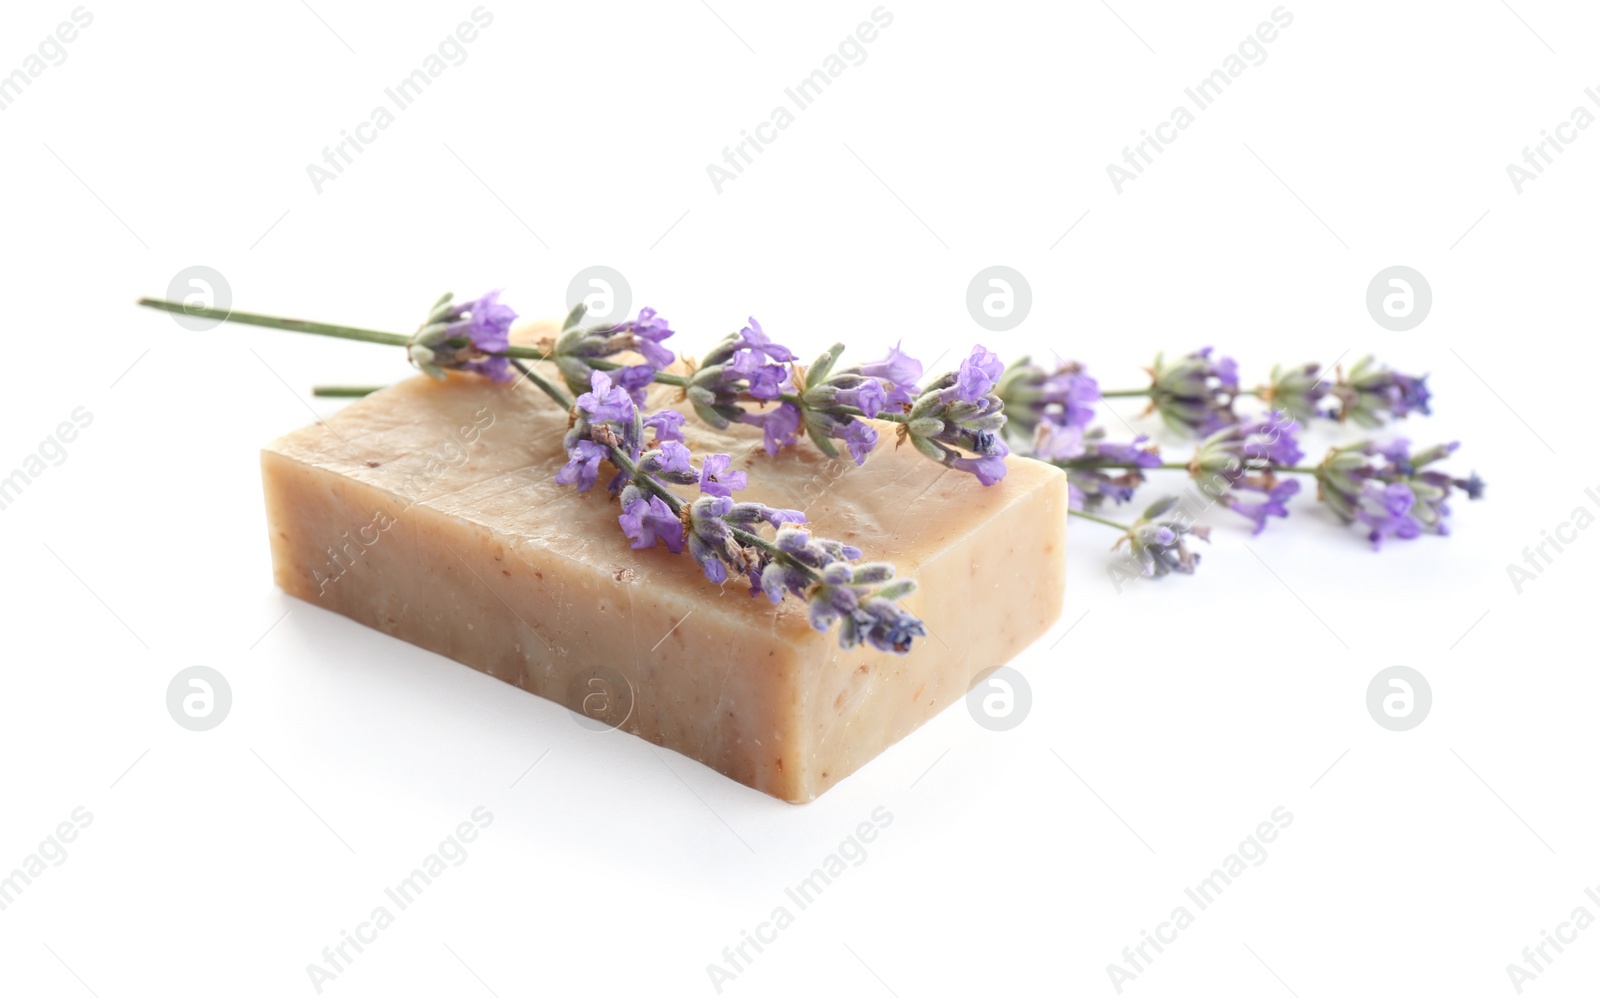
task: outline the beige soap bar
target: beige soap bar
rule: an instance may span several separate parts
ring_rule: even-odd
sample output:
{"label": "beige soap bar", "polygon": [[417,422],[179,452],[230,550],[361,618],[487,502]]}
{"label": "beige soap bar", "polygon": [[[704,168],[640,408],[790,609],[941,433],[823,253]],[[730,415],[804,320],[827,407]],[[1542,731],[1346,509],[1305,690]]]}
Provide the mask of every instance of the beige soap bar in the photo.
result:
{"label": "beige soap bar", "polygon": [[[905,656],[837,647],[837,633],[811,630],[801,601],[752,599],[738,578],[720,587],[706,580],[693,559],[658,548],[635,553],[616,525],[618,506],[604,490],[609,464],[589,494],[555,484],[567,414],[530,384],[496,385],[472,376],[453,375],[444,383],[416,377],[355,402],[326,422],[287,434],[261,455],[276,582],[288,593],[557,701],[702,762],[740,782],[790,802],[810,801],[963,696],[978,673],[1006,662],[1051,627],[1062,607],[1067,489],[1059,469],[1012,457],[1003,483],[989,488],[894,444],[893,426],[879,423],[880,443],[863,467],[821,455],[808,441],[768,458],[753,427],[717,433],[690,417],[684,429],[694,454],[729,452],[752,484],[737,497],[806,511],[813,532],[858,546],[868,560],[889,561],[921,587],[904,604],[924,620],[929,633]],[[650,406],[670,404],[673,390],[657,387]]]}

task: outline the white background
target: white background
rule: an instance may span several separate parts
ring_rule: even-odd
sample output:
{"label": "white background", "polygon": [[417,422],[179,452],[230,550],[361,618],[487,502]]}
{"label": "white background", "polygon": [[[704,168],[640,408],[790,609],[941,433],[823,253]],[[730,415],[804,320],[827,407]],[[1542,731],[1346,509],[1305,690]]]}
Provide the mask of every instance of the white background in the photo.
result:
{"label": "white background", "polygon": [[[1145,996],[1515,995],[1506,967],[1600,888],[1592,625],[1600,532],[1588,531],[1518,595],[1505,570],[1600,487],[1593,450],[1596,127],[1518,194],[1504,169],[1600,87],[1596,11],[1577,2],[1288,4],[1294,24],[1121,195],[1105,171],[1273,10],[1260,3],[889,5],[894,24],[736,181],[717,194],[705,170],[870,16],[871,0],[776,6],[733,0],[490,7],[493,26],[337,180],[316,193],[305,167],[369,113],[474,7],[473,3],[91,3],[94,22],[0,117],[7,342],[0,476],[19,466],[78,405],[95,421],[0,517],[6,599],[0,873],[19,863],[80,805],[94,821],[0,916],[0,991],[22,995],[313,995],[306,969],[480,804],[494,823],[324,994],[716,994],[706,972],[880,806],[893,824],[723,992],[728,995],[1116,994],[1106,971],[1280,805],[1294,822],[1125,992]],[[1251,384],[1273,364],[1378,354],[1403,370],[1432,372],[1436,416],[1399,427],[1416,441],[1462,440],[1452,468],[1488,479],[1487,500],[1457,506],[1454,532],[1375,552],[1305,495],[1260,538],[1224,514],[1197,576],[1115,590],[1105,575],[1109,530],[1075,523],[1062,622],[1015,663],[1032,682],[1033,710],[1017,730],[997,735],[954,707],[812,805],[784,805],[638,740],[584,730],[557,706],[284,596],[271,585],[256,460],[260,444],[339,405],[306,397],[314,381],[390,381],[407,373],[392,351],[234,326],[198,333],[131,304],[197,263],[225,274],[237,308],[408,331],[437,293],[502,287],[524,314],[558,316],[570,277],[592,263],[617,267],[696,352],[752,314],[805,356],[842,337],[865,359],[899,338],[925,360],[972,345],[1084,360],[1106,389],[1140,386],[1150,356],[1212,343],[1238,357]],[[1034,308],[1017,330],[985,334],[965,312],[967,281],[997,262],[1028,276]],[[1433,286],[1433,312],[1411,332],[1385,331],[1365,311],[1367,282],[1392,263],[1418,268]],[[203,663],[231,681],[233,713],[213,732],[183,731],[163,704],[173,674]],[[1432,681],[1433,713],[1412,732],[1384,731],[1365,711],[1368,680],[1405,663]],[[0,14],[0,74],[16,68],[74,7],[63,3],[8,3]],[[1587,929],[1528,990],[1544,997],[1592,993],[1600,974],[1600,928]],[[1315,458],[1338,434],[1324,426],[1306,448]]]}

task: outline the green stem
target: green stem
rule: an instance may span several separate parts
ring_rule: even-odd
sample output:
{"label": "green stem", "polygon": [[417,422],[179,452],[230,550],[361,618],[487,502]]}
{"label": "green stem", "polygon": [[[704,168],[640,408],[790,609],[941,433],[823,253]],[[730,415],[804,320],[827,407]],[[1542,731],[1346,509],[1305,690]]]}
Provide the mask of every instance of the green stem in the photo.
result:
{"label": "green stem", "polygon": [[[891,413],[883,410],[876,416],[869,416],[862,410],[856,407],[845,405],[831,405],[818,407],[809,407],[814,411],[830,414],[866,418],[896,423],[907,423],[910,417],[905,413]],[[805,407],[800,394],[787,392],[780,395],[779,401],[787,402],[799,408]]]}
{"label": "green stem", "polygon": [[[411,339],[407,335],[348,326],[191,305],[180,302],[150,298],[139,298],[136,305],[197,317],[330,337],[397,346],[407,346]],[[503,356],[530,359],[546,359],[547,353],[532,347],[511,346]]]}
{"label": "green stem", "polygon": [[161,299],[139,298],[137,305],[191,316],[339,338],[402,346],[407,345],[408,337],[400,334],[336,325],[193,305]]}
{"label": "green stem", "polygon": [[[1137,389],[1114,390],[1099,392],[1099,398],[1114,398],[1149,397],[1154,394],[1154,390],[1150,388]],[[1234,393],[1237,396],[1260,397],[1262,389],[1242,389]]]}
{"label": "green stem", "polygon": [[1085,519],[1129,533],[1133,529],[1131,525],[1124,524],[1094,515],[1085,511],[1074,509],[1068,509],[1068,515]]}
{"label": "green stem", "polygon": [[512,359],[511,364],[531,383],[540,389],[565,410],[570,410],[574,403],[574,399],[563,389],[555,385],[538,374],[529,367],[516,359]]}
{"label": "green stem", "polygon": [[331,385],[318,385],[313,387],[311,394],[315,397],[344,398],[355,398],[364,397],[380,390],[387,386],[353,386]]}
{"label": "green stem", "polygon": [[1120,469],[1159,470],[1189,470],[1189,463],[1163,463],[1158,465],[1147,467],[1128,462],[1118,462],[1075,459],[1066,459],[1049,462],[1065,470]]}
{"label": "green stem", "polygon": [[[653,379],[655,383],[671,385],[681,387],[687,386],[689,379],[684,376],[658,371],[654,375]],[[583,362],[594,369],[603,370],[616,370],[633,365],[627,365],[603,359],[590,359],[586,358]]]}

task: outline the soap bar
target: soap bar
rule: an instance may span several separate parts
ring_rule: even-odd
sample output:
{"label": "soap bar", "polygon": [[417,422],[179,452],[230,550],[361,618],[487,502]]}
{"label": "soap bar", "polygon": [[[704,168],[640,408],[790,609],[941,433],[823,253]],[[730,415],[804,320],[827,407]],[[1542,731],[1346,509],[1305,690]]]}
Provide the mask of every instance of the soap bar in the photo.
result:
{"label": "soap bar", "polygon": [[[618,506],[601,484],[586,494],[556,483],[568,414],[529,383],[499,384],[453,373],[442,383],[418,376],[354,402],[324,422],[292,432],[263,449],[262,470],[275,578],[283,591],[582,712],[587,723],[610,725],[691,757],[744,784],[792,803],[812,800],[965,694],[979,673],[1006,662],[1052,627],[1063,603],[1067,488],[1059,469],[1024,458],[1008,458],[1007,477],[993,488],[894,444],[894,426],[879,422],[880,442],[863,467],[821,454],[806,440],[769,458],[752,426],[715,432],[690,416],[683,428],[694,454],[729,453],[751,483],[737,498],[805,511],[811,531],[861,548],[865,560],[888,561],[920,585],[904,602],[929,631],[906,655],[838,647],[837,633],[812,630],[801,601],[753,598],[741,577],[713,585],[688,555],[632,550],[617,525]],[[648,407],[674,404],[676,389],[656,386]],[[535,326],[518,334],[524,341],[548,330]]]}

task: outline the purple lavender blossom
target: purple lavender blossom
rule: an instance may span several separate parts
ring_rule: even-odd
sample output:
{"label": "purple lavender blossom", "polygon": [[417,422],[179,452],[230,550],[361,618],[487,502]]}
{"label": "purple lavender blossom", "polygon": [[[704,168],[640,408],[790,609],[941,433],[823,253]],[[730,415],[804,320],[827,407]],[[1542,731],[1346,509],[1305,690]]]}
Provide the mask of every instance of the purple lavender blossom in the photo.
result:
{"label": "purple lavender blossom", "polygon": [[680,519],[659,496],[652,495],[647,498],[641,497],[628,502],[617,519],[624,534],[632,540],[631,547],[636,550],[648,549],[659,543],[675,555],[683,550],[683,528]]}
{"label": "purple lavender blossom", "polygon": [[[997,454],[992,454],[976,457],[957,457],[950,462],[950,466],[956,470],[975,475],[983,486],[992,486],[1002,480],[1007,472],[1004,457],[1007,451]],[[999,444],[998,447],[1005,448],[1005,444]]]}
{"label": "purple lavender blossom", "polygon": [[503,355],[509,347],[509,330],[517,314],[515,310],[498,302],[499,290],[493,290],[472,301],[453,303],[447,295],[437,304],[425,323],[408,341],[408,355],[417,366],[432,377],[443,379],[445,369],[460,369],[481,375],[498,382],[510,380],[512,375],[508,359]]}
{"label": "purple lavender blossom", "polygon": [[670,366],[676,357],[660,343],[675,334],[667,320],[659,316],[653,308],[644,307],[640,310],[636,319],[623,323],[617,330],[632,334],[634,338],[634,347],[646,360],[648,365],[655,370],[661,370]]}
{"label": "purple lavender blossom", "polygon": [[702,493],[713,496],[728,497],[732,492],[746,489],[748,477],[746,472],[729,470],[732,460],[728,454],[710,454],[704,460],[699,480],[699,487]]}
{"label": "purple lavender blossom", "polygon": [[1193,525],[1192,520],[1178,505],[1178,497],[1170,496],[1153,503],[1115,544],[1114,549],[1128,544],[1129,565],[1120,574],[1116,565],[1112,566],[1113,579],[1120,575],[1156,578],[1172,573],[1193,574],[1201,557],[1188,548],[1184,538],[1191,535],[1205,541],[1209,539],[1209,528]]}
{"label": "purple lavender blossom", "polygon": [[979,345],[954,373],[944,375],[927,385],[903,417],[904,436],[922,455],[954,469],[976,475],[985,486],[998,482],[1005,474],[1004,458],[1010,450],[999,436],[1006,424],[1003,401],[992,391],[1002,370],[994,354]]}
{"label": "purple lavender blossom", "polygon": [[994,391],[1002,401],[1007,415],[1006,434],[1014,446],[1024,450],[1034,441],[1039,428],[1045,425],[1079,429],[1086,428],[1093,419],[1095,402],[1100,399],[1098,383],[1075,362],[1064,364],[1053,373],[1023,357],[1006,369]]}
{"label": "purple lavender blossom", "polygon": [[678,410],[664,408],[643,418],[643,426],[653,431],[655,444],[659,444],[668,441],[684,442],[685,438],[681,429],[685,421],[685,416]]}
{"label": "purple lavender blossom", "polygon": [[663,472],[675,473],[687,475],[692,473],[691,458],[691,452],[682,442],[668,441],[659,446],[659,470]]}
{"label": "purple lavender blossom", "polygon": [[[1269,476],[1243,478],[1221,501],[1230,509],[1250,519],[1255,524],[1252,534],[1259,534],[1265,529],[1267,516],[1284,518],[1289,515],[1285,502],[1300,491],[1300,483],[1295,480],[1274,481]],[[1246,501],[1241,493],[1250,491],[1257,492],[1265,497],[1256,503]]]}
{"label": "purple lavender blossom", "polygon": [[764,332],[758,321],[752,315],[749,319],[749,325],[741,329],[738,335],[737,348],[748,349],[763,354],[772,361],[783,363],[794,360],[794,356],[788,348],[774,342]]}
{"label": "purple lavender blossom", "polygon": [[579,326],[585,312],[584,306],[578,305],[570,314],[561,332],[551,345],[551,357],[572,392],[582,392],[600,363],[632,350],[644,356],[645,364],[626,366],[614,381],[630,392],[638,403],[643,404],[643,392],[656,372],[672,364],[675,356],[660,343],[674,334],[667,321],[650,308],[641,309],[637,318],[615,325]]}
{"label": "purple lavender blossom", "polygon": [[877,431],[863,421],[853,419],[847,423],[838,438],[845,440],[852,458],[857,466],[862,466],[878,442]]}
{"label": "purple lavender blossom", "polygon": [[585,492],[592,488],[597,478],[599,462],[607,456],[606,448],[589,440],[577,440],[568,451],[568,462],[556,473],[555,480],[558,484],[567,485],[577,483],[579,492]]}
{"label": "purple lavender blossom", "polygon": [[1213,348],[1209,346],[1169,362],[1160,354],[1152,365],[1151,408],[1160,414],[1169,427],[1179,432],[1194,435],[1208,435],[1238,420],[1232,408],[1239,389],[1237,363],[1230,357],[1213,357]]}
{"label": "purple lavender blossom", "polygon": [[791,403],[785,402],[763,413],[744,412],[738,417],[740,422],[762,427],[764,437],[764,448],[769,455],[776,455],[780,449],[795,444],[802,424],[800,410]]}
{"label": "purple lavender blossom", "polygon": [[1103,426],[1087,430],[1077,427],[1040,423],[1032,456],[1057,465],[1066,471],[1069,485],[1069,509],[1097,510],[1106,500],[1119,504],[1131,500],[1135,490],[1144,480],[1143,470],[1160,467],[1162,461],[1158,449],[1147,444],[1148,436],[1141,435],[1126,443],[1106,441]]}
{"label": "purple lavender blossom", "polygon": [[614,383],[627,392],[636,406],[643,407],[646,400],[646,390],[654,381],[655,369],[648,365],[635,365],[621,368],[612,372]]}
{"label": "purple lavender blossom", "polygon": [[1345,522],[1359,522],[1368,528],[1368,536],[1376,550],[1388,538],[1409,540],[1426,533],[1449,534],[1450,499],[1457,490],[1474,499],[1482,497],[1485,485],[1475,472],[1465,480],[1428,467],[1453,453],[1458,445],[1452,442],[1415,452],[1403,438],[1383,445],[1366,440],[1335,448],[1317,469],[1319,498]]}
{"label": "purple lavender blossom", "polygon": [[901,351],[898,342],[882,360],[860,365],[855,371],[865,376],[883,380],[888,391],[886,405],[907,405],[918,395],[916,385],[923,375],[923,366],[921,362]]}
{"label": "purple lavender blossom", "polygon": [[614,386],[606,371],[594,370],[590,380],[591,390],[576,397],[576,407],[585,413],[591,422],[622,422],[631,420],[635,411],[634,401],[625,389]]}
{"label": "purple lavender blossom", "polygon": [[1273,412],[1225,427],[1208,436],[1197,446],[1191,469],[1199,479],[1203,473],[1219,476],[1227,485],[1235,482],[1250,472],[1295,465],[1305,456],[1297,443],[1298,423],[1285,412]]}
{"label": "purple lavender blossom", "polygon": [[958,401],[974,404],[990,393],[998,382],[1005,367],[994,353],[980,345],[960,364],[954,384],[944,390],[941,399],[947,403]]}
{"label": "purple lavender blossom", "polygon": [[[1296,466],[1305,457],[1295,438],[1300,426],[1285,411],[1273,412],[1228,426],[1206,437],[1197,448],[1189,469],[1202,492],[1251,520],[1256,534],[1263,530],[1268,516],[1286,517],[1289,513],[1283,502],[1299,491],[1298,483],[1278,481],[1274,472]],[[1238,491],[1256,492],[1265,497],[1260,503],[1252,503],[1237,495]]]}
{"label": "purple lavender blossom", "polygon": [[1429,416],[1431,394],[1426,384],[1427,375],[1413,376],[1394,371],[1368,355],[1355,364],[1347,374],[1342,375],[1330,391],[1339,403],[1337,418],[1370,428],[1376,428],[1391,420],[1404,418],[1415,412]]}
{"label": "purple lavender blossom", "polygon": [[1356,518],[1369,528],[1368,537],[1375,550],[1380,548],[1384,538],[1414,539],[1422,533],[1422,525],[1410,515],[1416,503],[1416,496],[1407,484],[1396,482],[1386,485],[1374,480],[1364,482],[1356,504]]}
{"label": "purple lavender blossom", "polygon": [[1303,425],[1323,415],[1322,403],[1331,390],[1322,366],[1313,362],[1295,367],[1273,366],[1268,384],[1257,390],[1261,400],[1276,408],[1287,412]]}
{"label": "purple lavender blossom", "polygon": [[874,378],[866,378],[856,387],[841,389],[835,395],[836,404],[852,406],[860,410],[869,418],[875,418],[882,412],[888,403],[889,396],[881,382]]}
{"label": "purple lavender blossom", "polygon": [[[792,360],[793,355],[787,348],[772,342],[753,318],[750,325],[727,337],[707,354],[684,388],[700,419],[721,430],[733,422],[761,422],[749,419],[750,413],[742,404],[746,395],[761,401],[775,401],[780,398],[793,373],[783,363]],[[780,416],[778,425],[768,439],[770,449],[774,440],[785,439],[780,426],[786,417]]]}
{"label": "purple lavender blossom", "polygon": [[782,393],[785,383],[790,377],[789,368],[776,364],[763,363],[764,353],[753,349],[740,349],[735,354],[727,369],[742,377],[746,381],[745,389],[752,397],[765,401],[777,400]]}

